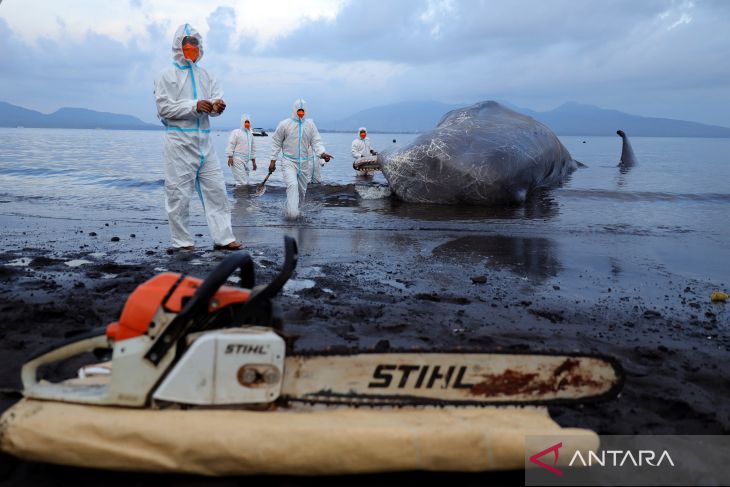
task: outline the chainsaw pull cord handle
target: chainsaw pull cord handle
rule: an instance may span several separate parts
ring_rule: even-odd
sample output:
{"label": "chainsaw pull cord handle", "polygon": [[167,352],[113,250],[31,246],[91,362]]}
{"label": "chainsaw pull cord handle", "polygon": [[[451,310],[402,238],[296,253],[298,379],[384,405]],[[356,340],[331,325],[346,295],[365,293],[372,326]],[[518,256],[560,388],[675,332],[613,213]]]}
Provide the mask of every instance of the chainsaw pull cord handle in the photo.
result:
{"label": "chainsaw pull cord handle", "polygon": [[[289,236],[285,236],[285,261],[281,270],[274,280],[261,290],[255,290],[251,295],[246,303],[236,314],[233,320],[234,323],[245,324],[257,324],[268,325],[267,320],[270,320],[272,299],[279,293],[291,276],[296,267],[298,259],[298,247],[295,239]],[[263,323],[260,323],[262,315],[265,319]]]}
{"label": "chainsaw pull cord handle", "polygon": [[188,333],[203,319],[207,318],[210,300],[236,269],[241,270],[240,283],[241,287],[251,289],[255,286],[255,279],[253,262],[248,252],[238,251],[228,256],[212,271],[180,312],[157,338],[155,342],[145,355],[145,359],[157,365],[177,341]]}

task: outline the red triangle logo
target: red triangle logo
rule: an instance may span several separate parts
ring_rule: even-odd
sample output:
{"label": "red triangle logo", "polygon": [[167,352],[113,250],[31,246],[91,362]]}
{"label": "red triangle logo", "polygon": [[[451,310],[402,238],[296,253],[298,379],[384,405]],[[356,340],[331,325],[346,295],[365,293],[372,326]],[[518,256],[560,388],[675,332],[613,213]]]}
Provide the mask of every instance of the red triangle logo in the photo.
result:
{"label": "red triangle logo", "polygon": [[[547,470],[559,476],[563,476],[563,472],[555,467],[557,464],[559,456],[559,449],[563,446],[562,442],[556,444],[551,446],[546,449],[539,452],[529,458],[530,461],[538,466]],[[553,465],[549,465],[537,459],[551,452],[555,453],[554,454]]]}

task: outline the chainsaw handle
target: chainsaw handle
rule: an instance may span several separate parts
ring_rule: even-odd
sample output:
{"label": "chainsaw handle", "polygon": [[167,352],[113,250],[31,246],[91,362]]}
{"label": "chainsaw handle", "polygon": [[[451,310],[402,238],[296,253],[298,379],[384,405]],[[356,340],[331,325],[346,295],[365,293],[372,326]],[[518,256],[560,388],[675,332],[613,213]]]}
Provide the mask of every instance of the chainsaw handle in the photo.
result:
{"label": "chainsaw handle", "polygon": [[68,387],[61,384],[53,384],[39,383],[37,373],[39,367],[73,357],[86,352],[90,352],[100,348],[110,348],[109,341],[103,330],[100,335],[97,329],[95,335],[88,335],[84,338],[74,340],[50,351],[37,353],[27,362],[23,366],[21,370],[21,377],[25,396],[46,399],[57,399],[63,396]]}
{"label": "chainsaw handle", "polygon": [[[205,293],[210,293],[209,300],[234,272],[237,268],[240,269],[240,281],[239,286],[246,289],[252,289],[255,285],[255,275],[253,261],[248,252],[242,251],[238,251],[226,257],[208,276],[193,297],[193,300],[198,294]],[[210,289],[203,290],[208,285]]]}
{"label": "chainsaw handle", "polygon": [[239,251],[227,256],[207,277],[181,311],[157,338],[155,342],[145,355],[146,359],[157,365],[164,357],[173,345],[192,328],[198,324],[199,317],[207,315],[210,300],[236,269],[241,269],[240,286],[251,290],[255,284],[253,261],[247,252]]}
{"label": "chainsaw handle", "polygon": [[248,252],[239,251],[235,252],[228,256],[217,266],[213,270],[206,278],[178,315],[189,317],[201,311],[207,311],[209,302],[220,288],[237,269],[241,270],[240,285],[243,288],[252,289],[255,285],[255,278],[253,262]]}
{"label": "chainsaw handle", "polygon": [[[25,358],[26,361],[30,361],[47,354],[61,347],[65,347],[66,345],[70,345],[80,341],[106,334],[106,327],[102,326],[103,327],[98,327],[79,333],[73,335],[60,342],[56,342],[36,350]],[[99,348],[110,349],[112,344],[108,344]]]}
{"label": "chainsaw handle", "polygon": [[247,252],[239,251],[228,256],[217,266],[213,270],[205,279],[190,300],[181,311],[180,315],[193,314],[207,309],[210,300],[220,288],[237,269],[241,270],[240,282],[240,286],[244,288],[251,289],[255,286],[255,279],[253,261]]}
{"label": "chainsaw handle", "polygon": [[274,326],[272,319],[274,313],[273,304],[273,299],[281,290],[291,276],[296,266],[298,259],[298,247],[295,239],[285,235],[285,260],[281,270],[271,283],[264,287],[254,290],[245,304],[236,314],[233,319],[233,323],[266,326]]}

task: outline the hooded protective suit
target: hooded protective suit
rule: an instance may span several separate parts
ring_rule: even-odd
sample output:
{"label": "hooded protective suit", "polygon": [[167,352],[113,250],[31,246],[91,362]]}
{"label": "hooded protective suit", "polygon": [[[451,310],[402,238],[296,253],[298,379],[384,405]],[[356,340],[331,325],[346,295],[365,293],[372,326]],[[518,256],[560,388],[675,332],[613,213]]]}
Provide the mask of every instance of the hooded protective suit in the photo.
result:
{"label": "hooded protective suit", "polygon": [[241,128],[233,130],[230,135],[226,152],[227,156],[233,158],[233,165],[231,168],[234,178],[236,186],[243,185],[247,185],[249,181],[250,161],[256,158],[255,147],[255,139],[252,133],[251,129],[246,129],[244,125],[245,121],[249,121],[252,127],[252,121],[250,115],[244,114],[241,119]]}
{"label": "hooded protective suit", "polygon": [[[359,133],[364,130],[367,134],[367,129],[361,126],[358,130],[358,135],[355,140],[353,140],[351,148],[351,154],[356,161],[362,158],[366,158],[373,157],[374,152],[371,145],[370,140],[367,136],[363,139],[360,138]],[[372,170],[357,170],[356,172],[360,175],[372,175],[374,171]]]}
{"label": "hooded protective suit", "polygon": [[306,101],[298,99],[293,104],[291,117],[281,121],[271,139],[272,147],[271,160],[277,160],[279,153],[282,153],[283,178],[287,188],[287,216],[294,218],[299,217],[299,209],[304,201],[307,187],[312,175],[315,158],[320,156],[326,152],[321,140],[317,127],[311,119],[300,119],[297,115],[297,110],[302,109],[307,113]]}
{"label": "hooded protective suit", "polygon": [[[185,247],[194,245],[194,241],[188,229],[190,199],[196,190],[203,205],[210,233],[216,245],[223,246],[235,241],[231,225],[230,213],[223,174],[210,137],[209,116],[218,116],[218,113],[197,113],[197,101],[223,99],[223,93],[216,81],[206,70],[198,66],[203,54],[202,36],[186,23],[177,29],[172,44],[173,62],[155,82],[154,93],[159,117],[166,129],[164,148],[165,165],[165,187],[166,205],[172,238],[173,247]],[[182,39],[186,36],[192,36],[198,39],[200,52],[196,63],[185,59],[182,50]]]}
{"label": "hooded protective suit", "polygon": [[367,129],[364,127],[360,127],[358,130],[358,135],[356,139],[352,143],[351,152],[354,159],[359,159],[365,157],[372,157],[371,151],[373,151],[369,138],[362,139],[359,137],[359,133],[364,130],[367,134]]}

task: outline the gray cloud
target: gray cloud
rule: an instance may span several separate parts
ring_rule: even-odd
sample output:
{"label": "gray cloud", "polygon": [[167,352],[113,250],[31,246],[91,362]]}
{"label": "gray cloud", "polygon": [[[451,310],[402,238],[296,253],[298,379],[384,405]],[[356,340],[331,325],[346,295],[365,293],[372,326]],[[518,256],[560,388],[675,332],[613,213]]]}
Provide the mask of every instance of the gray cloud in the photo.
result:
{"label": "gray cloud", "polygon": [[[80,41],[73,40],[73,36],[65,36],[62,43],[48,38],[42,38],[31,44],[23,41],[10,29],[4,20],[0,18],[0,35],[4,40],[4,48],[7,53],[5,68],[0,73],[0,99],[22,106],[49,112],[64,106],[90,108],[105,111],[116,111],[133,114],[149,121],[154,118],[154,111],[149,108],[152,97],[152,77],[149,66],[161,66],[170,59],[169,50],[164,53],[151,53],[139,40],[131,39],[125,44],[106,36],[90,32],[86,33]],[[151,35],[160,35],[161,28],[152,24],[147,28]]]}
{"label": "gray cloud", "polygon": [[533,1],[523,0],[506,3],[486,2],[453,2],[450,8],[433,8],[434,2],[422,0],[395,2],[376,1],[368,2],[351,2],[342,11],[335,22],[323,20],[292,26],[292,34],[260,54],[289,57],[302,57],[320,60],[386,60],[416,64],[452,61],[496,51],[514,53],[541,50],[564,44],[594,45],[627,35],[637,22],[660,14],[667,7],[667,2],[658,0],[635,2],[624,0],[609,2]]}
{"label": "gray cloud", "polygon": [[[716,108],[730,97],[730,65],[724,59],[730,48],[730,3],[714,1],[690,3],[681,1],[543,2],[525,0],[518,2],[454,2],[451,9],[433,10],[433,1],[349,3],[335,22],[321,21],[305,23],[260,55],[334,62],[365,60],[384,60],[405,65],[409,68],[379,95],[392,99],[435,99],[452,102],[469,102],[486,98],[509,99],[536,108],[550,108],[564,101],[575,99],[646,115],[685,117],[703,121],[697,103],[703,104],[708,115],[705,121],[730,125],[730,118]],[[642,112],[642,106],[651,107],[651,112]]]}
{"label": "gray cloud", "polygon": [[207,23],[210,28],[207,41],[208,46],[215,50],[226,52],[231,41],[233,32],[235,31],[236,19],[236,14],[234,9],[230,7],[217,7],[207,18]]}
{"label": "gray cloud", "polygon": [[[305,21],[291,27],[287,34],[262,49],[251,37],[235,40],[237,18],[232,8],[212,6],[206,20],[209,28],[203,65],[221,81],[231,110],[221,120],[236,126],[241,111],[253,111],[260,124],[270,124],[287,115],[291,100],[301,95],[309,100],[317,117],[335,119],[372,106],[407,100],[431,100],[452,103],[467,103],[492,98],[535,109],[548,109],[570,100],[623,110],[642,115],[682,118],[730,126],[730,65],[725,58],[730,50],[730,2],[722,1],[609,0],[590,2],[564,0],[503,2],[471,1],[439,2],[424,0],[392,1],[348,2],[334,20]],[[73,35],[59,42],[47,38],[26,44],[0,17],[0,30],[5,56],[0,78],[1,99],[47,112],[62,106],[79,106],[133,114],[149,121],[155,120],[151,82],[170,60],[170,25],[150,22],[146,27],[149,39],[120,42],[106,36],[89,32],[78,42]]]}

